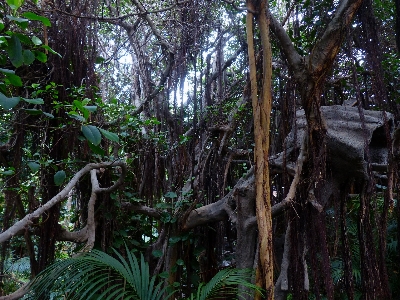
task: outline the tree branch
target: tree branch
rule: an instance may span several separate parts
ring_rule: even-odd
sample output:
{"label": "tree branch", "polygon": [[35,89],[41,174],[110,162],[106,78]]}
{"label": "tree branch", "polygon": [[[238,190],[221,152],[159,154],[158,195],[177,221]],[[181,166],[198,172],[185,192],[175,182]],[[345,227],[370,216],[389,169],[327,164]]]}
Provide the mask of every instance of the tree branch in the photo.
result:
{"label": "tree branch", "polygon": [[309,66],[311,72],[319,77],[324,74],[328,69],[329,71],[340,49],[342,41],[346,34],[347,27],[352,20],[354,15],[358,9],[362,2],[362,0],[344,0],[340,2],[333,18],[327,27],[321,39],[317,42],[308,58]]}
{"label": "tree branch", "polygon": [[150,216],[156,219],[160,219],[161,217],[161,213],[159,210],[146,206],[139,204],[127,202],[122,202],[121,205],[121,209],[133,211],[149,216]]}
{"label": "tree branch", "polygon": [[29,292],[29,284],[30,282],[23,284],[19,289],[18,289],[14,292],[8,295],[4,296],[0,296],[0,300],[13,300],[22,298],[25,295]]}
{"label": "tree branch", "polygon": [[0,235],[0,244],[8,240],[23,230],[30,225],[31,225],[33,220],[39,217],[46,211],[52,207],[66,198],[68,194],[78,181],[81,177],[91,170],[96,169],[108,167],[113,167],[118,166],[122,168],[122,172],[118,181],[114,183],[114,185],[108,188],[99,189],[98,191],[105,192],[109,192],[114,190],[123,183],[126,173],[126,166],[124,162],[120,161],[113,162],[91,163],[87,165],[75,174],[68,184],[62,189],[62,191],[55,196],[49,201],[45,204],[15,223],[15,224],[2,233]]}
{"label": "tree branch", "polygon": [[[183,230],[188,230],[195,227],[202,225],[219,221],[224,220],[228,217],[234,222],[236,220],[236,216],[233,208],[235,205],[234,195],[242,189],[247,189],[245,188],[254,183],[254,168],[251,168],[246,175],[239,180],[231,191],[220,200],[211,204],[195,209],[190,212],[183,225]],[[247,201],[254,201],[254,199],[250,199]]]}
{"label": "tree branch", "polygon": [[[220,200],[211,204],[201,207],[190,212],[188,217],[183,226],[183,230],[188,230],[194,227],[223,220],[229,217],[233,220],[236,220],[236,216],[232,215],[233,210],[232,207],[235,206],[234,195],[237,191],[254,182],[254,168],[251,168],[245,176],[239,180],[232,190]],[[271,211],[272,217],[275,217],[285,210],[294,198],[297,186],[300,180],[302,170],[306,155],[306,140],[307,136],[305,135],[297,161],[295,169],[295,173],[288,193],[284,200],[279,203],[272,206]],[[256,218],[253,217],[244,222],[247,227],[256,225]],[[254,201],[254,199],[248,199],[248,201]]]}
{"label": "tree branch", "polygon": [[304,70],[303,58],[296,50],[291,40],[286,31],[278,20],[269,12],[270,22],[270,27],[280,44],[280,48],[284,53],[287,60],[290,68],[293,72],[296,78],[300,78],[301,75]]}
{"label": "tree branch", "polygon": [[289,190],[287,195],[284,200],[277,204],[272,207],[272,215],[275,216],[282,212],[290,203],[293,199],[294,199],[297,186],[300,180],[300,178],[303,166],[306,156],[307,135],[304,135],[304,138],[299,155],[297,160],[297,164],[295,170],[295,175],[293,179]]}

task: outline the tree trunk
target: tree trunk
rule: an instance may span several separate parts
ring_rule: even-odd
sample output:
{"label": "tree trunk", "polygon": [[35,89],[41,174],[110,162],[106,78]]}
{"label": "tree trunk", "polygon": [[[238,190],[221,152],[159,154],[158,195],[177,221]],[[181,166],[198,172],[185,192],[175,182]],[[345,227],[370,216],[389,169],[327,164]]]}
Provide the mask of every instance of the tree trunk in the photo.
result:
{"label": "tree trunk", "polygon": [[[253,110],[255,145],[255,166],[256,212],[259,236],[260,257],[256,280],[257,284],[266,289],[267,293],[267,299],[273,299],[273,281],[272,226],[270,184],[268,158],[269,153],[270,131],[271,93],[272,64],[271,61],[271,48],[269,38],[269,23],[266,12],[267,1],[263,1],[256,7],[251,1],[247,1],[247,6],[249,10],[247,14],[247,34],[248,50],[250,70],[251,95]],[[262,88],[260,98],[258,98],[258,90],[256,74],[256,66],[253,41],[253,13],[250,11],[257,11],[263,52]]]}

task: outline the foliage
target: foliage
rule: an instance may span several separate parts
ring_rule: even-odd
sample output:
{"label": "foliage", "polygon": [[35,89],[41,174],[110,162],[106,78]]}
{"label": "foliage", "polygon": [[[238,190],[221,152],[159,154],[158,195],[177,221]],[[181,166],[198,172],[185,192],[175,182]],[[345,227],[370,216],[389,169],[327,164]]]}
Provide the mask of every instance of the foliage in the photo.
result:
{"label": "foliage", "polygon": [[[126,259],[114,249],[117,259],[103,252],[96,250],[57,262],[40,273],[30,284],[31,295],[28,299],[39,299],[44,293],[52,291],[52,297],[64,295],[67,299],[131,299],[152,300],[167,299],[175,292],[168,287],[162,288],[163,281],[157,282],[157,276],[150,276],[149,266],[144,260],[143,254],[139,262],[136,256],[126,249]],[[200,285],[196,293],[191,295],[188,299],[195,300],[215,299],[220,293],[233,296],[238,294],[237,285],[242,285],[254,290],[261,291],[256,286],[248,281],[250,270],[225,269],[217,273],[209,283]]]}
{"label": "foliage", "polygon": [[60,295],[64,295],[70,299],[149,299],[162,299],[166,288],[161,287],[162,283],[155,284],[156,278],[154,277],[150,278],[150,271],[142,255],[140,263],[135,256],[128,251],[126,261],[119,253],[115,252],[119,259],[116,259],[105,253],[94,249],[92,252],[78,255],[74,257],[58,262],[50,266],[36,277],[31,285],[31,289],[34,293],[33,299],[40,299],[41,295],[49,291],[53,291]]}
{"label": "foliage", "polygon": [[[32,211],[57,193],[81,165],[94,161],[124,159],[129,169],[124,187],[109,194],[99,195],[95,208],[96,246],[109,254],[112,246],[123,251],[124,242],[135,254],[149,250],[153,253],[148,265],[127,251],[125,255],[115,252],[117,259],[99,251],[61,261],[50,267],[35,281],[37,292],[50,290],[55,277],[54,295],[76,297],[117,297],[129,292],[132,298],[136,290],[151,290],[156,298],[168,292],[159,285],[167,277],[169,282],[182,283],[175,295],[199,299],[214,295],[213,288],[219,287],[224,293],[237,291],[223,287],[238,282],[245,271],[226,269],[213,276],[221,266],[233,265],[237,243],[237,210],[233,209],[228,220],[186,231],[180,230],[191,209],[211,204],[224,197],[253,164],[254,130],[248,96],[249,92],[245,34],[244,1],[150,1],[122,0],[117,3],[57,0],[41,1],[0,0],[0,218],[5,228]],[[360,91],[361,106],[367,109],[386,109],[394,113],[396,122],[400,120],[397,104],[400,100],[400,59],[394,43],[394,2],[387,0],[373,0],[374,16],[367,19],[376,25],[379,41],[372,41],[381,56],[369,54],[362,22],[357,18],[349,28],[346,41],[320,89],[322,105],[354,104],[356,94]],[[44,254],[52,251],[43,242],[50,236],[57,240],[61,225],[72,232],[83,229],[87,219],[87,203],[90,196],[89,178],[85,177],[79,182],[63,204],[31,224],[25,236],[16,236],[1,248],[0,268],[0,292],[11,292],[18,287],[14,282],[26,280]],[[314,48],[341,1],[273,1],[269,2],[272,14],[282,23],[295,48],[306,58]],[[295,126],[294,117],[301,106],[299,88],[277,36],[271,35],[273,55],[273,109],[271,115],[271,157],[287,148],[285,137]],[[327,245],[336,297],[345,297],[343,257],[338,236],[340,218],[334,213],[327,217]],[[361,274],[359,224],[360,198],[347,202],[348,211],[346,218],[356,296],[360,295],[365,279]],[[399,291],[398,240],[395,200],[388,217],[387,232],[386,264],[391,289],[394,295]],[[293,168],[271,171],[274,192],[273,205],[282,200],[289,189]],[[79,242],[61,241],[54,256],[65,257],[80,247]],[[109,186],[120,174],[108,170],[99,173],[101,187]],[[288,218],[274,218],[274,238],[279,239]],[[371,220],[377,220],[382,212],[382,199],[378,197],[371,207]],[[259,31],[254,32],[258,68],[262,64]],[[386,90],[377,90],[376,77],[383,79]],[[152,209],[153,215],[135,211],[138,206]],[[301,210],[293,203],[294,219],[301,217]],[[356,180],[351,189],[358,194],[362,184]],[[375,57],[382,66],[382,74],[370,60]],[[36,234],[47,230],[50,234],[39,239]],[[388,95],[384,102],[378,102],[379,94]],[[176,256],[167,254],[166,248],[176,250]],[[379,236],[378,228],[373,228],[374,238]],[[200,278],[205,282],[196,290]],[[259,85],[262,73],[257,73]],[[292,156],[283,159],[292,162]]]}

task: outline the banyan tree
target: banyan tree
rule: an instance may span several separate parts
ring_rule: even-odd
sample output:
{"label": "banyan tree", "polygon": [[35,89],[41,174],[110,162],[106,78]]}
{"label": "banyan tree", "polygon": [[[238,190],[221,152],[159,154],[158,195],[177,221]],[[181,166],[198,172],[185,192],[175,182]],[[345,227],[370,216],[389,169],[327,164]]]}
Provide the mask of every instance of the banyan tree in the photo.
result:
{"label": "banyan tree", "polygon": [[[2,226],[0,275],[1,299],[15,299],[36,291],[27,282],[56,262],[98,249],[120,258],[131,257],[129,252],[142,255],[149,267],[148,273],[177,298],[186,298],[203,282],[208,282],[223,268],[251,269],[255,275],[248,279],[264,290],[262,294],[240,285],[237,291],[247,291],[248,299],[392,299],[399,291],[399,241],[398,170],[400,141],[398,100],[400,96],[398,36],[398,1],[349,0],[333,1],[230,1],[226,0],[164,1],[8,1],[0,6],[0,99],[2,128],[0,132],[0,193]],[[14,269],[24,258],[27,262],[25,278]],[[113,295],[111,281],[100,290],[105,295]],[[36,297],[49,298],[54,291],[42,291]],[[57,291],[61,297],[71,291]],[[221,292],[220,299],[231,299]]]}

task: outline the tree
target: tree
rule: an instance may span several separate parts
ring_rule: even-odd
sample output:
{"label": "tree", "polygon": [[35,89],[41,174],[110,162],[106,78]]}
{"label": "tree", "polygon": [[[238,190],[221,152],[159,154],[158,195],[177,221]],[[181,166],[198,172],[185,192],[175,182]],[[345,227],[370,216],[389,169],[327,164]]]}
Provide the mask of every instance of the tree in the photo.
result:
{"label": "tree", "polygon": [[[11,0],[1,6],[4,26],[0,26],[2,123],[0,156],[3,211],[2,253],[2,275],[7,275],[7,265],[22,257],[29,257],[32,277],[68,253],[98,249],[109,252],[112,246],[124,253],[124,242],[129,249],[143,253],[156,280],[169,285],[181,282],[175,296],[192,294],[199,282],[207,282],[224,266],[258,269],[257,284],[266,289],[267,298],[285,299],[290,294],[294,299],[346,297],[353,300],[360,293],[367,299],[390,299],[397,289],[398,255],[391,252],[398,238],[391,228],[397,228],[394,196],[397,191],[397,134],[392,132],[398,119],[397,99],[399,92],[398,74],[394,19],[386,17],[394,11],[395,4],[389,1],[342,0],[338,2],[242,1],[121,1],[117,4],[107,2],[66,1],[35,3]],[[20,66],[15,52],[25,59]],[[3,295],[8,283],[3,280]]]}

